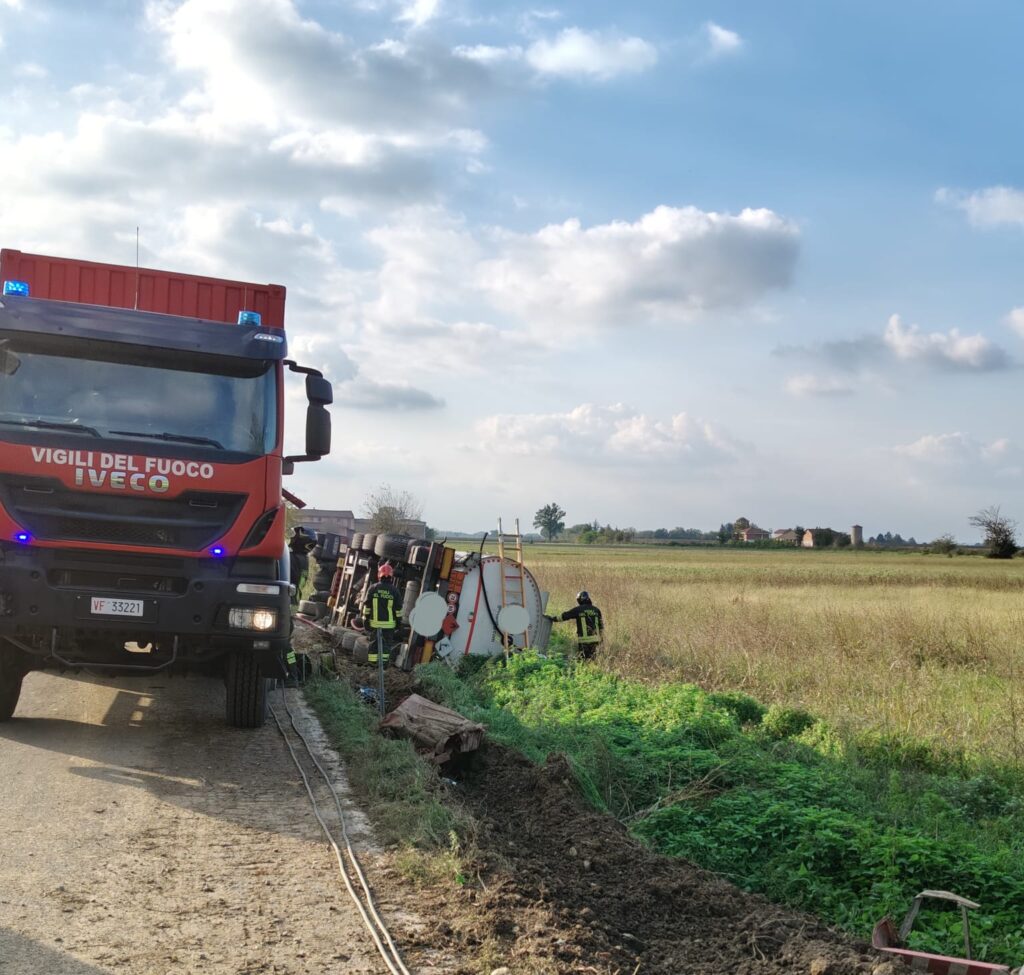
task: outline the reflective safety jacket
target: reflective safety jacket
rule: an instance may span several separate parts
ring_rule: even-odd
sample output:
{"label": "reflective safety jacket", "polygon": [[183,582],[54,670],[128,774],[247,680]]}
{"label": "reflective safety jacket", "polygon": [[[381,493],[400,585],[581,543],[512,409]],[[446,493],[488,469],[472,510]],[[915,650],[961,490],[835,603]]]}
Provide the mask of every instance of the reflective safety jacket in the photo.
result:
{"label": "reflective safety jacket", "polygon": [[392,583],[381,581],[372,586],[368,592],[363,607],[363,616],[371,629],[395,629],[402,618],[402,599],[397,589]]}
{"label": "reflective safety jacket", "polygon": [[560,618],[561,621],[575,620],[577,631],[577,643],[600,643],[603,633],[603,620],[601,612],[597,607],[591,604],[585,604],[576,606],[562,614]]}

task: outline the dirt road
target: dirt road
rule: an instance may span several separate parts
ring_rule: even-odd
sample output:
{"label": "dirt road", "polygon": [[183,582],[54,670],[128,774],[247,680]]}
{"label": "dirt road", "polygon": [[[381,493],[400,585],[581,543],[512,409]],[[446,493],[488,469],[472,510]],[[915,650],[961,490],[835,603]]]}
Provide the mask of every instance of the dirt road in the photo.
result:
{"label": "dirt road", "polygon": [[[99,975],[105,973],[234,975],[381,972],[382,965],[338,879],[333,859],[312,816],[298,775],[272,721],[258,732],[231,729],[223,721],[223,685],[207,678],[94,678],[31,674],[14,719],[0,727],[0,973],[8,975]],[[371,842],[362,823],[363,844]]]}

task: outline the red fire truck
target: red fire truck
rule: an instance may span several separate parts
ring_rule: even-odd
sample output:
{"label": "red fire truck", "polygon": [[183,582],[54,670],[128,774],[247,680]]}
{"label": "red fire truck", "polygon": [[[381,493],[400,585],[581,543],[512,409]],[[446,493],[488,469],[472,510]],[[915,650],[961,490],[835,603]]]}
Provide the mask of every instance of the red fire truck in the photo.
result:
{"label": "red fire truck", "polygon": [[[12,717],[25,675],[36,668],[81,669],[135,673],[188,670],[222,673],[227,687],[227,721],[242,728],[263,724],[268,679],[280,675],[291,627],[282,479],[299,462],[317,460],[329,451],[331,386],[321,373],[288,360],[284,327],[285,288],[41,256],[3,249],[0,253],[0,604],[0,721]],[[288,457],[283,452],[284,370],[304,374],[308,402],[305,453]]]}

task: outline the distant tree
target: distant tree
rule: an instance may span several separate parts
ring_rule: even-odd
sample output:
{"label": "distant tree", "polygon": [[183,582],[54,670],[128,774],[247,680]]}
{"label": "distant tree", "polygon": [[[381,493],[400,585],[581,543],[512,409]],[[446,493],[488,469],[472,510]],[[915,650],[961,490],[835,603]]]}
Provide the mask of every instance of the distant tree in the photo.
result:
{"label": "distant tree", "polygon": [[988,549],[987,558],[1007,559],[1012,558],[1018,549],[1015,534],[1017,523],[1001,515],[999,506],[990,506],[969,517],[969,523],[984,532],[984,543]]}
{"label": "distant tree", "polygon": [[717,533],[717,538],[720,544],[724,545],[733,538],[734,527],[732,523],[722,523]]}
{"label": "distant tree", "polygon": [[931,552],[951,556],[957,551],[958,545],[954,536],[949,533],[945,533],[932,541],[928,546]]}
{"label": "distant tree", "polygon": [[794,527],[794,531],[801,539],[806,529],[802,526],[798,525]]}
{"label": "distant tree", "polygon": [[570,535],[577,536],[581,535],[586,532],[593,530],[591,523],[578,523],[566,529],[566,533]]}
{"label": "distant tree", "polygon": [[397,489],[388,484],[381,484],[366,497],[363,505],[365,517],[371,521],[372,528],[375,533],[403,533],[410,521],[418,521],[421,517],[423,509],[422,503],[410,491]]}
{"label": "distant tree", "polygon": [[563,520],[566,513],[556,502],[544,506],[536,512],[533,526],[539,529],[551,541],[564,531],[565,526]]}
{"label": "distant tree", "polygon": [[751,527],[751,522],[745,517],[739,517],[733,524],[732,538],[737,541],[742,540],[742,532]]}
{"label": "distant tree", "polygon": [[664,528],[658,528],[653,533],[653,537],[657,539],[669,539],[669,531]]}

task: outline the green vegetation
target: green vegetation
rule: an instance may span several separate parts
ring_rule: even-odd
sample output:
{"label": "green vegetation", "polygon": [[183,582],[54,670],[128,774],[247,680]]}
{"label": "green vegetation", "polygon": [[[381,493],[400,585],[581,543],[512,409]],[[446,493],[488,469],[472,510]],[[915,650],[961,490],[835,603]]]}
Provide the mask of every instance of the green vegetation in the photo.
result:
{"label": "green vegetation", "polygon": [[416,753],[408,741],[387,739],[377,733],[377,715],[343,682],[314,681],[305,685],[305,696],[316,712],[333,745],[345,761],[348,778],[361,797],[382,842],[405,848],[450,850],[461,826],[456,813],[440,801],[440,789],[436,774]]}
{"label": "green vegetation", "polygon": [[527,564],[551,595],[552,612],[568,608],[578,590],[587,588],[606,617],[606,645],[601,665],[622,676],[641,681],[692,682],[708,690],[742,691],[765,703],[804,709],[851,733],[914,741],[1024,769],[1024,561],[872,551],[731,548],[607,547],[534,544],[526,547]]}
{"label": "green vegetation", "polygon": [[[1017,771],[905,736],[896,739],[869,732],[849,736],[805,711],[780,705],[765,707],[743,693],[708,693],[689,683],[643,684],[588,666],[575,667],[562,660],[526,655],[460,677],[439,663],[418,670],[429,694],[488,726],[490,735],[539,762],[555,751],[569,756],[588,801],[625,821],[637,835],[662,852],[689,858],[777,901],[804,908],[865,937],[882,913],[901,916],[912,896],[925,887],[949,888],[983,903],[973,928],[977,956],[1017,965],[1024,956],[1024,777]],[[957,946],[957,914],[937,912],[922,917],[914,945],[935,950]]]}

